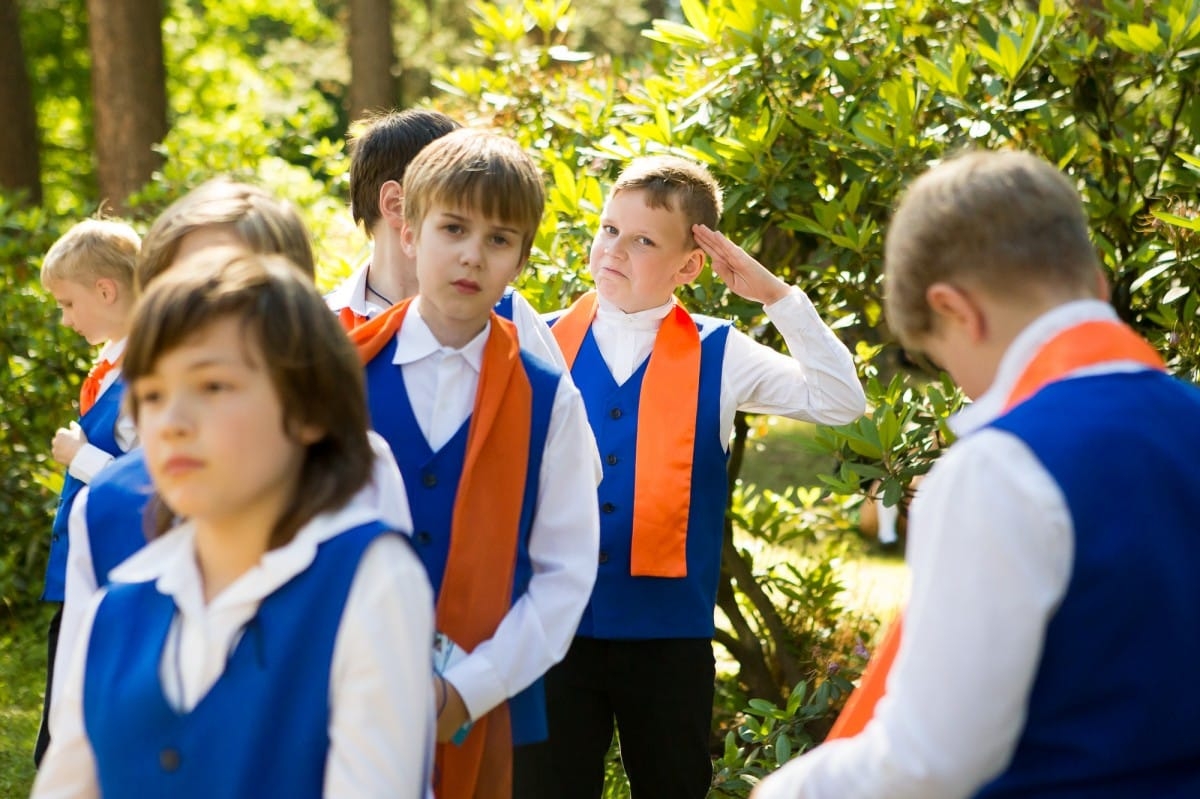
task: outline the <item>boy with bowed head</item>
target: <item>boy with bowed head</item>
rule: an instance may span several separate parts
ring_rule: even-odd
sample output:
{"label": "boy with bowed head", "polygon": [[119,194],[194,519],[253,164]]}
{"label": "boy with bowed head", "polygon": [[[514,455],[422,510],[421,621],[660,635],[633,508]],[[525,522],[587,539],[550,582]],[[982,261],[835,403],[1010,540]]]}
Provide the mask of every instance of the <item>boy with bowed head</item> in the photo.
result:
{"label": "boy with bowed head", "polygon": [[764,779],[754,799],[1026,797],[1180,797],[1200,795],[1200,699],[1194,691],[1169,691],[1147,676],[1146,654],[1166,647],[1184,664],[1200,658],[1200,527],[1194,509],[1200,478],[1192,462],[1200,444],[1200,391],[1167,375],[1158,353],[1119,320],[1110,304],[1080,198],[1073,184],[1049,163],[1029,153],[970,152],[938,164],[917,179],[904,195],[886,234],[885,307],[890,326],[907,347],[925,351],[976,401],[951,421],[959,438],[929,473],[910,510],[912,589],[899,648],[874,716],[858,735],[824,744]]}
{"label": "boy with bowed head", "polygon": [[[550,726],[547,768],[558,782],[544,796],[600,797],[614,722],[634,797],[704,799],[712,778],[709,742],[715,674],[712,641],[726,506],[728,444],[736,412],[772,413],[825,424],[846,424],[863,413],[865,399],[849,352],[819,317],[804,292],[785,283],[714,229],[721,212],[721,190],[704,167],[675,156],[654,156],[633,160],[613,184],[591,247],[590,268],[596,285],[551,325],[581,392],[604,464],[600,487],[601,539],[597,582],[569,653],[547,677]],[[764,304],[764,311],[783,335],[791,357],[759,344],[723,320],[689,314],[675,298],[674,290],[695,280],[708,253],[715,273],[738,295]]]}

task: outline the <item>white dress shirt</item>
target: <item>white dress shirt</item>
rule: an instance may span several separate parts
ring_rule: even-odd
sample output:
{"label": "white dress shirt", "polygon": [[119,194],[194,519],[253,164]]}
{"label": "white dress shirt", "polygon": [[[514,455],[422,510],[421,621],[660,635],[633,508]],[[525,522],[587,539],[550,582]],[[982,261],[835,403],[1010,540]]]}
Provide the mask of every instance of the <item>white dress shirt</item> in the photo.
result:
{"label": "white dress shirt", "polygon": [[[114,459],[114,455],[90,443],[84,443],[68,465],[68,473],[83,483],[90,483],[97,473]],[[121,408],[114,429],[115,443],[121,452],[128,452],[137,445],[137,434],[133,419]],[[122,355],[127,341],[123,339],[108,342],[102,349],[98,357],[98,361],[116,362]],[[108,372],[101,381],[97,397],[101,396],[117,381],[121,373],[119,367]]]}
{"label": "white dress shirt", "polygon": [[[493,636],[446,670],[444,677],[458,690],[472,719],[476,719],[528,686],[564,657],[590,595],[596,576],[599,541],[598,509],[594,497],[601,475],[600,461],[581,396],[572,382],[564,376],[557,388],[539,476],[539,489],[529,542],[533,574],[526,591],[510,609]],[[441,346],[420,315],[420,298],[415,299],[397,336],[397,347],[393,362],[401,368],[410,403],[423,436],[434,451],[441,449],[472,413],[489,326],[460,350]]]}
{"label": "white dress shirt", "polygon": [[[768,317],[783,336],[792,358],[761,344],[735,328],[729,331],[723,359],[720,423],[726,448],[737,411],[776,414],[800,420],[834,425],[852,422],[865,411],[865,396],[849,351],[823,322],[805,294],[794,288],[787,296],[763,308]],[[601,355],[619,386],[629,378],[651,354],[660,325],[675,302],[627,315],[600,296],[592,332]],[[700,335],[708,336],[715,328],[711,327]]]}
{"label": "white dress shirt", "polygon": [[[69,543],[64,597],[58,646],[52,678],[52,686],[62,685],[71,662],[71,654],[91,601],[98,587],[93,564],[86,512],[91,487],[85,486],[76,497],[68,521]],[[411,534],[412,522],[404,483],[389,445],[380,435],[371,430],[368,434],[374,455],[372,480],[358,492],[354,500],[356,504],[374,508],[378,518],[397,531]],[[50,715],[52,730],[59,693],[57,687],[52,687]]]}
{"label": "white dress shirt", "polygon": [[[330,681],[330,742],[323,795],[329,799],[389,798],[420,799],[427,796],[433,749],[434,716],[430,648],[433,632],[432,592],[422,566],[406,543],[388,535],[373,542],[363,556],[352,583],[337,632]],[[191,711],[224,671],[227,658],[262,601],[310,565],[320,542],[379,516],[372,505],[353,500],[341,510],[321,515],[302,528],[289,544],[264,554],[258,564],[206,604],[194,547],[194,530],[186,523],[154,541],[113,571],[113,582],[155,581],[158,590],[172,597],[177,608],[160,661],[159,675],[166,699],[179,712]],[[52,742],[34,785],[33,798],[92,799],[99,796],[94,755],[84,727],[82,702],[87,643],[77,646],[53,721]],[[91,602],[81,627],[82,641],[87,642],[103,591]]]}
{"label": "white dress shirt", "polygon": [[[1026,328],[1007,349],[989,390],[951,421],[961,437],[933,467],[912,504],[908,553],[913,583],[900,647],[874,718],[859,736],[823,744],[770,776],[755,792],[754,799],[955,799],[970,795],[1004,769],[1010,761],[1025,720],[1027,702],[1041,656],[1046,626],[1065,595],[1074,557],[1072,520],[1062,491],[1027,446],[1012,434],[984,427],[1004,411],[1009,393],[1037,351],[1057,333],[1086,321],[1116,319],[1112,308],[1099,301],[1080,301],[1058,307]],[[1139,363],[1116,362],[1081,369],[1072,376],[1144,369]]]}
{"label": "white dress shirt", "polygon": [[[545,322],[519,290],[513,290],[513,322],[517,329],[520,344],[523,349],[566,371],[565,360]],[[373,319],[389,307],[371,300],[372,293],[367,290],[367,275],[370,264],[368,263],[357,269],[343,282],[325,296],[326,304],[335,312],[348,307],[357,315]]]}

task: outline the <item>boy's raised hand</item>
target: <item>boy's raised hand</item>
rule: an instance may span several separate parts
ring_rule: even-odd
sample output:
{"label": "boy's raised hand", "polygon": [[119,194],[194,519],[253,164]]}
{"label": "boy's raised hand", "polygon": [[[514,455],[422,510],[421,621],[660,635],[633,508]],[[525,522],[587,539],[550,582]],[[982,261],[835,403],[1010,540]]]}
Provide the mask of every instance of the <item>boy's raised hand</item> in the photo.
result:
{"label": "boy's raised hand", "polygon": [[755,259],[721,233],[714,231],[702,224],[695,224],[692,229],[696,242],[710,257],[713,271],[735,293],[744,298],[757,301],[767,305],[780,300],[790,292],[790,287]]}
{"label": "boy's raised hand", "polygon": [[52,441],[52,456],[55,461],[65,466],[69,466],[74,457],[88,440],[86,435],[80,426],[72,421],[69,428],[58,428]]}

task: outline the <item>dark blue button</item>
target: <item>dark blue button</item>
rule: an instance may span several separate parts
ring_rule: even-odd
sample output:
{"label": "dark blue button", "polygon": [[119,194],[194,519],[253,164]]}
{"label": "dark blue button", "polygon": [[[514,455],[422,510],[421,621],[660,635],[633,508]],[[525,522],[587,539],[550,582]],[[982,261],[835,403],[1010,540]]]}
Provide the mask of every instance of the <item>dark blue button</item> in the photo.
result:
{"label": "dark blue button", "polygon": [[613,513],[616,508],[614,504],[610,502],[606,502],[602,504],[601,509],[604,513],[609,514]]}
{"label": "dark blue button", "polygon": [[159,757],[160,767],[167,772],[174,772],[180,767],[181,761],[180,753],[176,749],[168,748],[161,751]]}
{"label": "dark blue button", "polygon": [[610,417],[614,419],[618,419],[622,417],[622,412],[620,408],[613,408],[610,412]]}
{"label": "dark blue button", "polygon": [[608,553],[600,550],[598,560],[601,565],[607,562],[609,558]]}
{"label": "dark blue button", "polygon": [[437,475],[433,473],[425,473],[422,478],[423,486],[430,488],[437,486],[438,480]]}
{"label": "dark blue button", "polygon": [[414,536],[415,543],[424,546],[428,546],[432,541],[432,535],[427,531],[419,531]]}
{"label": "dark blue button", "polygon": [[619,457],[615,454],[609,454],[607,457],[607,462],[610,466],[615,465],[619,462]]}

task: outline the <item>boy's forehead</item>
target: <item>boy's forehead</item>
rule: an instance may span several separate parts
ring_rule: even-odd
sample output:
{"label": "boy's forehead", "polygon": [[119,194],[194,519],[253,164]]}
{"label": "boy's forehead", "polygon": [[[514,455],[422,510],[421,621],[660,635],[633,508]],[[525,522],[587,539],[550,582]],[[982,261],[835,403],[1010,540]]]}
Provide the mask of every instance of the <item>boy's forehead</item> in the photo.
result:
{"label": "boy's forehead", "polygon": [[625,213],[631,215],[624,223],[646,230],[654,229],[660,232],[681,232],[685,239],[690,233],[690,225],[681,205],[672,198],[667,198],[666,204],[651,204],[651,194],[643,189],[636,188],[614,191],[608,199],[601,215],[607,218]]}

